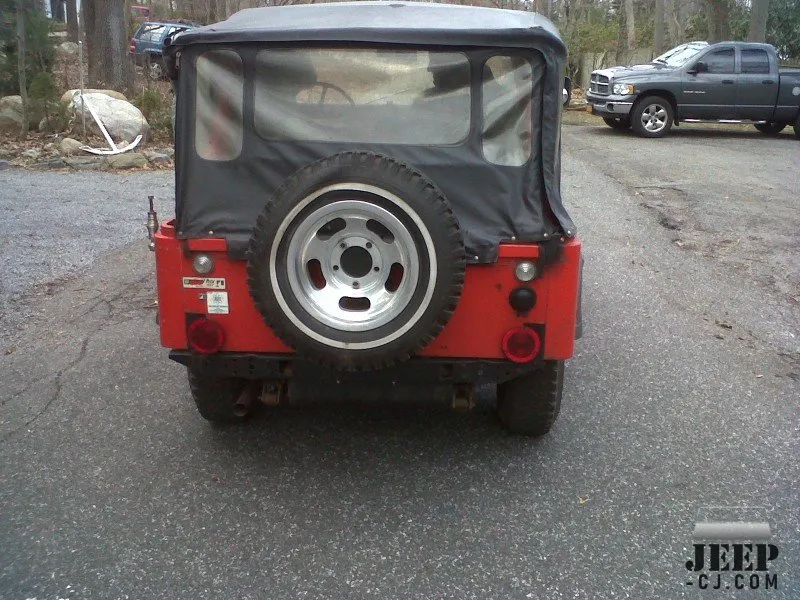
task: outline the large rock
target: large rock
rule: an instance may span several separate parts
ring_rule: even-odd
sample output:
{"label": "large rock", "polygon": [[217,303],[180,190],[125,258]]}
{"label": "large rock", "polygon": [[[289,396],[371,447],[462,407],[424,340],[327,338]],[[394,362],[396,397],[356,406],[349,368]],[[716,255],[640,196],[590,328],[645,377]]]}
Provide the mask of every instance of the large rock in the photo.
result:
{"label": "large rock", "polygon": [[[18,95],[13,95],[0,98],[0,132],[5,133],[19,133],[23,120],[22,98]],[[29,129],[35,129],[38,125],[41,115],[35,111],[31,110],[29,105]]]}
{"label": "large rock", "polygon": [[[149,133],[149,124],[139,109],[129,102],[111,97],[103,93],[90,93],[83,96],[103,123],[110,136],[117,142],[127,139],[132,140],[141,134],[146,139]],[[77,95],[72,101],[70,107],[77,117],[73,125],[73,132],[79,131],[81,126],[82,101]],[[100,135],[100,131],[90,112],[86,110],[86,128]]]}
{"label": "large rock", "polygon": [[122,154],[107,156],[107,163],[110,167],[118,169],[139,168],[146,166],[148,163],[147,159],[143,154],[135,152],[128,152]]}
{"label": "large rock", "polygon": [[78,157],[67,157],[63,159],[64,163],[70,167],[77,170],[96,170],[104,168],[107,163],[106,157],[100,156],[80,156]]}
{"label": "large rock", "polygon": [[58,144],[58,150],[62,156],[72,156],[72,155],[82,153],[81,148],[84,144],[77,140],[70,138],[63,138]]}
{"label": "large rock", "polygon": [[64,42],[57,46],[57,53],[64,55],[74,55],[78,53],[79,47],[77,43],[68,41]]}
{"label": "large rock", "polygon": [[[127,100],[126,96],[120,92],[114,90],[104,89],[84,89],[84,94],[95,93],[101,93],[120,100]],[[61,98],[61,103],[71,103],[75,93],[81,91],[78,89],[71,89],[64,93]]]}

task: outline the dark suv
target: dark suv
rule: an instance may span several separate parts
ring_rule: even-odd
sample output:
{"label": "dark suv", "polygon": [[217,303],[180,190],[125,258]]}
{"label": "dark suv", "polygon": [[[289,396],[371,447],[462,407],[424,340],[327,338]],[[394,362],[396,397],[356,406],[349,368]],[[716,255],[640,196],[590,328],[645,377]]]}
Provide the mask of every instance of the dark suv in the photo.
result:
{"label": "dark suv", "polygon": [[148,21],[140,25],[130,42],[129,53],[132,57],[136,65],[143,66],[148,77],[154,80],[163,79],[164,73],[162,58],[162,52],[165,39],[187,30],[199,26],[187,21],[180,20],[176,21]]}

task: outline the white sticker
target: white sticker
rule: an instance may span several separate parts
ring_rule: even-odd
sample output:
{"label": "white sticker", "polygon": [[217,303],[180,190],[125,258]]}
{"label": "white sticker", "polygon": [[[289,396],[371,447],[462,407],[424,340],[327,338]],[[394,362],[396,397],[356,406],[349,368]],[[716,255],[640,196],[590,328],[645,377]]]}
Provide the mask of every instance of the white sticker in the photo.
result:
{"label": "white sticker", "polygon": [[206,294],[207,306],[207,310],[208,314],[229,314],[228,296],[228,292],[209,292]]}
{"label": "white sticker", "polygon": [[210,278],[188,277],[183,277],[183,288],[190,288],[213,289],[226,289],[226,282],[224,278]]}

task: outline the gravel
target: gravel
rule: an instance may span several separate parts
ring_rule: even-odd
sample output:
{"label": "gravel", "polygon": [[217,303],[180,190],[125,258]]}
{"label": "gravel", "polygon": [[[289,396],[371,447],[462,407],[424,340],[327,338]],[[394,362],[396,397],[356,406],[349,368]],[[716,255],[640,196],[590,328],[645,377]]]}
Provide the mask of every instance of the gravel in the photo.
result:
{"label": "gravel", "polygon": [[59,282],[91,266],[101,257],[136,240],[146,243],[147,195],[155,195],[160,220],[174,213],[174,175],[173,171],[139,172],[126,174],[53,172],[7,169],[0,172],[0,252],[3,276],[0,280],[0,342],[24,326],[35,310],[32,296],[50,295]]}

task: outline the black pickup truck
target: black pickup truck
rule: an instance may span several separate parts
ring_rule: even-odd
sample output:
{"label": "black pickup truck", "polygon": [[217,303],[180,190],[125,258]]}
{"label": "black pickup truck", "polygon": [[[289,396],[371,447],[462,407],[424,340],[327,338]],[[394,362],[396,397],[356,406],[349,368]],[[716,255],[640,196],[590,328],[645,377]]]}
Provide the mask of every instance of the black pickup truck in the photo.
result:
{"label": "black pickup truck", "polygon": [[591,73],[590,87],[586,94],[587,110],[601,117],[611,128],[632,130],[642,137],[662,137],[681,122],[751,123],[764,134],[775,135],[791,124],[800,139],[800,69],[780,67],[774,47],[769,44],[737,42],[710,43],[699,41],[677,46],[647,64],[598,70]]}

